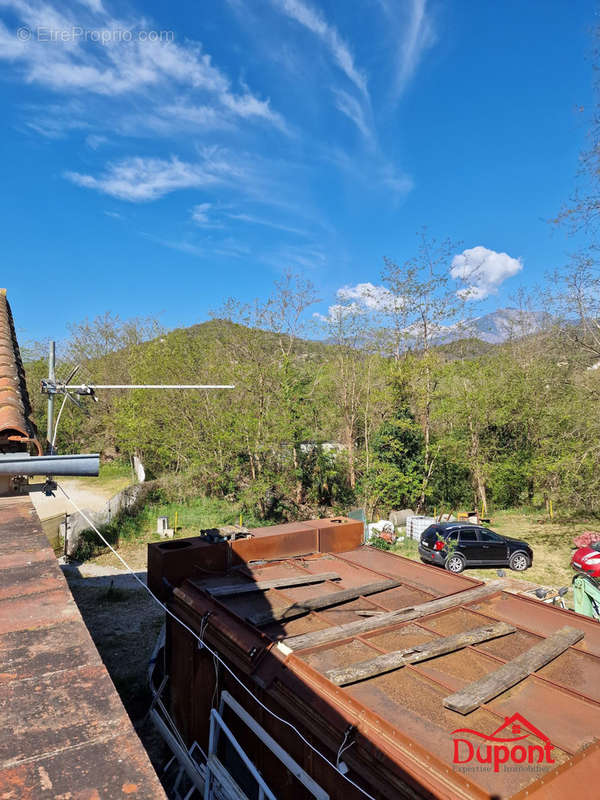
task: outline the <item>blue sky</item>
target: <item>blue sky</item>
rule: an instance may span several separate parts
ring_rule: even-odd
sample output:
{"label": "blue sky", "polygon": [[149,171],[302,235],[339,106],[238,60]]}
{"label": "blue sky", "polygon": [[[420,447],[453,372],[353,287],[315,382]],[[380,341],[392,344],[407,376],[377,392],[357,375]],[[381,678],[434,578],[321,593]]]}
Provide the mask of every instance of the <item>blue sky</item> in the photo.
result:
{"label": "blue sky", "polygon": [[507,305],[519,286],[533,287],[546,271],[563,265],[574,242],[547,222],[570,197],[593,106],[590,30],[596,19],[592,2],[474,2],[411,0],[216,0],[206,3],[0,0],[0,54],[3,278],[22,339],[64,337],[66,324],[109,311],[123,316],[158,315],[167,328],[201,322],[229,296],[245,299],[267,296],[274,280],[289,268],[310,278],[318,288],[321,313],[362,283],[378,284],[384,255],[399,263],[415,254],[417,232],[426,224],[432,237],[457,241],[454,275],[478,258],[474,295],[481,313]]}

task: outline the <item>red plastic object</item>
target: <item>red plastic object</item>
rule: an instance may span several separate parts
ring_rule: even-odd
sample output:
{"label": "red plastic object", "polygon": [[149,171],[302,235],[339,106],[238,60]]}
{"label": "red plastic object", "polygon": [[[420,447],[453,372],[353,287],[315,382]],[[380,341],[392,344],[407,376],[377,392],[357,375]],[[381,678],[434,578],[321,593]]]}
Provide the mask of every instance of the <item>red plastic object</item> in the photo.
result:
{"label": "red plastic object", "polygon": [[592,547],[582,547],[576,551],[572,558],[571,565],[577,571],[588,575],[595,578],[600,578],[600,551]]}

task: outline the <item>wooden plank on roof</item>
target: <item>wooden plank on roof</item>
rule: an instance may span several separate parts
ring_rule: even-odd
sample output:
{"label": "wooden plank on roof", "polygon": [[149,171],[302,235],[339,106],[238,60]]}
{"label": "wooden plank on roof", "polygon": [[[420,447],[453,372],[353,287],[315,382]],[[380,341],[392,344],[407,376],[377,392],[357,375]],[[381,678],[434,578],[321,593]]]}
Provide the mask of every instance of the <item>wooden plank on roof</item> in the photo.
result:
{"label": "wooden plank on roof", "polygon": [[565,626],[517,657],[481,679],[468,685],[458,692],[444,698],[443,703],[445,707],[462,714],[466,714],[478,708],[482,703],[487,702],[518,683],[560,655],[572,645],[584,638],[584,633],[579,630],[569,626]]}
{"label": "wooden plank on roof", "polygon": [[401,581],[393,580],[386,580],[349,588],[292,604],[274,608],[251,615],[247,617],[248,621],[259,627],[278,621],[293,619],[316,610],[328,608],[365,596],[395,588],[401,585]]}
{"label": "wooden plank on roof", "polygon": [[501,590],[508,584],[504,580],[494,580],[484,585],[432,600],[418,605],[387,612],[371,617],[291,637],[284,640],[284,644],[292,650],[299,650],[385,627],[393,624],[416,619],[441,611],[482,599]]}
{"label": "wooden plank on roof", "polygon": [[214,596],[230,596],[261,591],[265,591],[274,588],[280,588],[291,587],[321,583],[327,581],[341,580],[339,574],[332,572],[326,573],[298,575],[247,583],[223,584],[208,586],[197,580],[191,581],[194,585]]}
{"label": "wooden plank on roof", "polygon": [[513,626],[504,622],[497,622],[463,632],[444,637],[440,637],[417,646],[388,653],[341,668],[333,669],[325,673],[327,678],[337,685],[342,686],[396,670],[408,664],[416,663],[459,650],[465,647],[512,633],[517,629]]}

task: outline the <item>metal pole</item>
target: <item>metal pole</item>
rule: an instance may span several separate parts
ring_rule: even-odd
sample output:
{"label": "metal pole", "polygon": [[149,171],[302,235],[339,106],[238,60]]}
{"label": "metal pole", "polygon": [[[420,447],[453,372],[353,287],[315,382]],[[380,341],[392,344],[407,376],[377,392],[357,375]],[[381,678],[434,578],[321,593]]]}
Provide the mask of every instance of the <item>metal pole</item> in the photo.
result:
{"label": "metal pole", "polygon": [[162,384],[158,385],[136,384],[109,384],[105,385],[97,384],[84,384],[80,386],[69,386],[70,391],[76,391],[79,389],[143,389],[228,389],[234,389],[236,385],[181,385],[183,384],[170,385]]}
{"label": "metal pole", "polygon": [[[54,403],[54,394],[50,392],[48,396],[47,423],[47,454],[53,454],[54,449],[52,444],[53,438]],[[54,383],[55,379],[55,341],[50,342],[48,365],[49,373],[49,380]]]}

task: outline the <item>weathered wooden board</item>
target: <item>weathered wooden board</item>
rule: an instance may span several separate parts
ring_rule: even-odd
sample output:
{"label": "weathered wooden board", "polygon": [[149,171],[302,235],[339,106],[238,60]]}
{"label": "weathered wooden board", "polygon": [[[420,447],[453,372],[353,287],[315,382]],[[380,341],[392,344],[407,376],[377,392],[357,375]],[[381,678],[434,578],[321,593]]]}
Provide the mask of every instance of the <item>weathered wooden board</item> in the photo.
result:
{"label": "weathered wooden board", "polygon": [[349,666],[330,670],[326,673],[326,677],[336,684],[342,686],[396,670],[406,665],[423,661],[461,649],[468,646],[512,633],[517,629],[513,626],[504,622],[498,622],[445,637],[440,637],[417,646],[383,654],[372,659],[356,663]]}
{"label": "weathered wooden board", "polygon": [[481,679],[465,687],[460,691],[447,697],[442,701],[445,707],[462,714],[466,714],[476,709],[483,703],[492,699],[521,681],[560,655],[572,645],[581,640],[584,634],[580,631],[569,626],[565,626],[517,657]]}
{"label": "weathered wooden board", "polygon": [[359,597],[373,594],[395,588],[401,585],[401,581],[385,580],[346,589],[289,605],[271,609],[248,616],[247,619],[256,626],[263,626],[278,621],[293,619],[315,610],[329,608],[355,599]]}
{"label": "weathered wooden board", "polygon": [[506,581],[495,580],[482,586],[459,592],[455,594],[435,599],[418,605],[387,612],[371,617],[291,637],[284,640],[284,644],[292,650],[300,650],[339,639],[351,637],[369,631],[378,629],[392,624],[415,619],[431,614],[482,599],[503,589],[506,585]]}
{"label": "weathered wooden board", "polygon": [[321,583],[330,580],[340,580],[340,576],[334,572],[327,572],[327,573],[299,575],[267,580],[259,581],[252,583],[223,584],[208,586],[199,581],[193,581],[194,585],[204,590],[213,596],[230,596],[261,591],[265,591],[269,589],[291,587]]}

